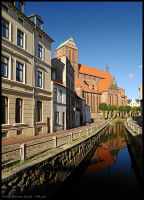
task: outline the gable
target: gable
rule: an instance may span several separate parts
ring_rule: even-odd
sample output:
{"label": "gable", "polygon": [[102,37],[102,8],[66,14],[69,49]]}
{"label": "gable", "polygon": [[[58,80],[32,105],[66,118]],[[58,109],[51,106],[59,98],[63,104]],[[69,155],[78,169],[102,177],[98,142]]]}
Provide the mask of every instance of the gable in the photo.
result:
{"label": "gable", "polygon": [[75,44],[73,39],[71,38],[67,40],[59,45],[56,50],[66,45],[67,46],[71,48],[78,49],[76,46],[76,44]]}
{"label": "gable", "polygon": [[76,44],[74,42],[72,38],[70,38],[66,44],[68,47],[77,49]]}
{"label": "gable", "polygon": [[118,90],[119,90],[116,82],[115,79],[113,79],[110,85],[109,89]]}

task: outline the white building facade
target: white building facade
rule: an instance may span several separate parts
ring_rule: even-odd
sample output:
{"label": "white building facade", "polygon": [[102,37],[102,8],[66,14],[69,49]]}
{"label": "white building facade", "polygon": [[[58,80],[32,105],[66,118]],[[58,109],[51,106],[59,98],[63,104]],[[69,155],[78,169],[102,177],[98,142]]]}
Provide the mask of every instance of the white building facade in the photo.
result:
{"label": "white building facade", "polygon": [[63,85],[55,81],[53,81],[53,110],[53,132],[59,131],[62,130],[66,130],[66,87]]}
{"label": "white building facade", "polygon": [[90,107],[87,103],[86,105],[86,123],[91,123],[91,116]]}
{"label": "white building facade", "polygon": [[133,99],[135,98],[131,99],[128,99],[128,105],[132,107],[136,106],[140,106],[140,100],[138,99]]}

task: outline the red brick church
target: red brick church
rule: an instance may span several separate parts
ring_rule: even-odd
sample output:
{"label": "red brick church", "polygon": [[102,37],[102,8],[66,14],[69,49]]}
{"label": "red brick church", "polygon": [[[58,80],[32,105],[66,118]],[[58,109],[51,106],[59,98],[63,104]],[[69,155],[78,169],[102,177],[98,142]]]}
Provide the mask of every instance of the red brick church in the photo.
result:
{"label": "red brick church", "polygon": [[73,67],[75,71],[75,90],[77,94],[85,99],[86,103],[90,105],[91,113],[92,114],[97,114],[100,112],[98,109],[99,104],[103,102],[113,105],[127,105],[127,98],[125,95],[125,90],[119,87],[118,86],[116,81],[115,78],[110,75],[108,66],[107,64],[106,71],[101,70],[87,66],[78,63],[78,49],[72,38],[70,38],[59,46],[55,51],[55,58],[58,58],[62,56],[67,56]]}

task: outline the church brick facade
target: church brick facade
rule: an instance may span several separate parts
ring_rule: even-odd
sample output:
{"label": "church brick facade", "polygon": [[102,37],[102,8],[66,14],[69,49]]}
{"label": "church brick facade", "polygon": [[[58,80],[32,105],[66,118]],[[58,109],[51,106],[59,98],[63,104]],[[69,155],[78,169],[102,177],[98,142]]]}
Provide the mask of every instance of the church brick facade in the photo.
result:
{"label": "church brick facade", "polygon": [[91,114],[96,114],[100,113],[99,109],[98,108],[100,103],[105,103],[113,105],[127,105],[127,98],[125,95],[125,90],[122,88],[118,87],[117,83],[114,77],[111,76],[109,72],[109,68],[107,64],[106,71],[105,71],[94,68],[80,64],[78,62],[78,49],[72,38],[70,38],[70,39],[61,44],[55,51],[55,58],[59,58],[62,56],[67,56],[67,57],[71,63],[72,66],[75,71],[75,91],[77,95],[84,98],[86,102],[90,107]]}

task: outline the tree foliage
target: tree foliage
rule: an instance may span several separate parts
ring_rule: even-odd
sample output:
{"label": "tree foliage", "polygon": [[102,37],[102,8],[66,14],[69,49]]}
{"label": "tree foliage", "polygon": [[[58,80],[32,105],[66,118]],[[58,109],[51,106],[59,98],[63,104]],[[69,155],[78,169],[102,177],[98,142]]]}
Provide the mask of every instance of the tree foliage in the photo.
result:
{"label": "tree foliage", "polygon": [[112,105],[109,104],[108,106],[106,103],[100,103],[99,106],[99,111],[100,109],[103,113],[103,117],[105,118],[105,113],[107,110],[107,118],[110,117],[110,118],[113,117],[113,118],[118,117],[126,117],[130,116],[130,113],[132,113],[132,116],[140,115],[139,114],[141,110],[141,109],[140,105],[139,107],[134,106],[136,107],[132,107],[128,105],[124,106]]}

